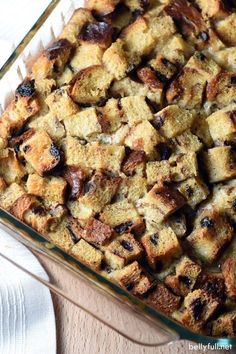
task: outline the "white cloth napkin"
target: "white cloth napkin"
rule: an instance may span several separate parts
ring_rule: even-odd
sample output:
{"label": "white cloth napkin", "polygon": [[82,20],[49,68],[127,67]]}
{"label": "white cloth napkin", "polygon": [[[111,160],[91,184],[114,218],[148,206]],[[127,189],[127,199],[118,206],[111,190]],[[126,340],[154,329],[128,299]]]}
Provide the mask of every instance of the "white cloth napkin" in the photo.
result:
{"label": "white cloth napkin", "polygon": [[[55,319],[52,301],[50,291],[44,286],[0,256],[0,354],[56,354],[56,340]],[[33,254],[24,246],[7,233],[1,225],[0,230],[0,252],[35,274],[48,280],[48,278],[43,268]]]}

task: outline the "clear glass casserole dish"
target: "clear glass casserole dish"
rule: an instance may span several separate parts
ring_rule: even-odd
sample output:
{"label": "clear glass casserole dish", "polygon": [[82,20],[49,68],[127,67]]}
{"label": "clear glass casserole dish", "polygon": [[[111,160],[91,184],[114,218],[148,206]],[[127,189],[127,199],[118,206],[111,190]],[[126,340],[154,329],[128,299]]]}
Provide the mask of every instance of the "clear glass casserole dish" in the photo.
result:
{"label": "clear glass casserole dish", "polygon": [[[73,278],[73,282],[78,289],[82,289],[76,298],[66,291],[66,286],[57,284],[52,281],[48,282],[40,278],[36,278],[54,292],[63,296],[88,313],[120,334],[136,343],[146,346],[157,346],[184,339],[199,343],[222,346],[236,346],[236,338],[213,338],[194,333],[168,317],[146,305],[140,300],[73,258],[54,245],[49,244],[47,240],[31,228],[15,218],[7,212],[0,208],[0,223],[5,226],[14,237],[34,251],[38,255],[42,255],[59,264],[68,271]],[[60,33],[76,8],[84,6],[84,1],[76,0],[53,0],[48,7],[5,64],[0,71],[0,114],[14,95],[14,90],[27,74],[32,63],[42,50],[48,46]],[[86,288],[93,292],[93,286],[96,290],[96,295],[105,306],[100,310],[91,301],[94,297],[86,295]],[[29,274],[35,277],[28,269],[23,269],[20,264],[15,264],[13,260],[9,260],[6,254],[0,254]]]}

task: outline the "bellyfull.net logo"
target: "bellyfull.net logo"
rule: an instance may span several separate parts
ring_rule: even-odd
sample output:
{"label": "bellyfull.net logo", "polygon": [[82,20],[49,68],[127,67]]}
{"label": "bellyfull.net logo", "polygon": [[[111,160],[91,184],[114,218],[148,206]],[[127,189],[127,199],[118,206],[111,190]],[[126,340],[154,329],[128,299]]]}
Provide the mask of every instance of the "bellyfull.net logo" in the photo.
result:
{"label": "bellyfull.net logo", "polygon": [[203,344],[191,344],[190,342],[189,346],[189,350],[192,351],[197,351],[201,350],[203,352],[210,351],[223,350],[227,351],[232,350],[232,345],[225,345],[227,344],[222,345],[217,343],[215,344],[211,344],[209,343],[205,345]]}

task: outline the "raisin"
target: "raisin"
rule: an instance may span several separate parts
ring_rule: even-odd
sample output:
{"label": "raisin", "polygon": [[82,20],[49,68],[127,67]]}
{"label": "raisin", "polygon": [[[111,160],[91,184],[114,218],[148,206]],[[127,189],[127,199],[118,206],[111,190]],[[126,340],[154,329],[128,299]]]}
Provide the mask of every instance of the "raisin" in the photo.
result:
{"label": "raisin", "polygon": [[194,192],[192,188],[192,186],[191,188],[188,184],[185,189],[186,193],[189,199],[193,194]]}
{"label": "raisin", "polygon": [[164,85],[168,83],[169,79],[164,75],[158,71],[155,72],[156,76],[160,82],[164,84]]}
{"label": "raisin", "polygon": [[214,220],[212,220],[207,217],[206,217],[202,219],[200,223],[202,227],[209,228],[215,227],[214,226]]}
{"label": "raisin", "polygon": [[201,299],[199,298],[198,298],[192,302],[190,306],[192,310],[193,314],[195,320],[198,321],[200,320],[204,309],[204,305]]}
{"label": "raisin", "polygon": [[205,42],[209,40],[209,35],[207,31],[203,31],[199,33],[199,38],[203,40]]}
{"label": "raisin", "polygon": [[31,146],[30,148],[30,145],[25,145],[23,148],[23,152],[26,153],[30,150]]}
{"label": "raisin", "polygon": [[151,122],[155,129],[159,130],[164,124],[164,118],[160,116],[158,116],[154,118],[155,119],[151,121]]}
{"label": "raisin", "polygon": [[35,93],[35,80],[28,80],[26,79],[20,84],[16,90],[16,95],[23,97],[32,97]]}
{"label": "raisin", "polygon": [[45,212],[44,208],[41,206],[36,206],[32,208],[32,212],[36,215],[43,215]]}
{"label": "raisin", "polygon": [[120,243],[123,248],[131,252],[133,251],[133,247],[131,243],[128,241],[124,240],[123,239]]}
{"label": "raisin", "polygon": [[132,221],[127,221],[129,222],[123,223],[114,227],[115,232],[119,234],[122,234],[129,230],[130,227],[132,227],[133,223]]}
{"label": "raisin", "polygon": [[56,158],[56,160],[60,160],[60,152],[57,146],[53,143],[50,148],[50,154]]}
{"label": "raisin", "polygon": [[236,211],[236,200],[234,200],[232,204],[233,209]]}
{"label": "raisin", "polygon": [[134,288],[134,284],[133,283],[129,283],[125,285],[126,290],[130,291]]}
{"label": "raisin", "polygon": [[187,286],[190,287],[192,283],[192,281],[189,277],[185,276],[181,276],[181,274],[178,278],[180,282],[181,282]]}
{"label": "raisin", "polygon": [[158,243],[158,235],[157,234],[153,234],[150,238],[151,243],[155,245],[155,247]]}
{"label": "raisin", "polygon": [[158,145],[158,150],[160,154],[160,159],[163,160],[168,160],[170,157],[172,153],[172,151],[170,147],[166,144],[164,143],[162,143]]}
{"label": "raisin", "polygon": [[234,77],[231,77],[231,83],[232,85],[236,85],[236,76],[232,76]]}

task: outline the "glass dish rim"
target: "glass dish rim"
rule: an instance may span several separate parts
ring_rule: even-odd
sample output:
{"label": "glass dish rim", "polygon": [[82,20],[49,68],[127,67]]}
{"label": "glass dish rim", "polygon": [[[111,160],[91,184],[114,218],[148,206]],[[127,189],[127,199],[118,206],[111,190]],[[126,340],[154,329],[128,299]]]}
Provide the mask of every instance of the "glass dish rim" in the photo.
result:
{"label": "glass dish rim", "polygon": [[[79,275],[91,282],[101,289],[110,288],[110,291],[106,291],[108,296],[114,295],[112,296],[118,299],[126,298],[131,306],[138,308],[141,315],[143,313],[155,320],[161,322],[165,327],[179,336],[177,340],[187,340],[207,345],[229,346],[236,347],[236,337],[226,338],[217,338],[195,333],[161,312],[147,305],[142,301],[103,276],[77,260],[58,247],[54,245],[50,251],[46,245],[50,243],[46,238],[30,227],[0,207],[0,224],[16,230],[19,241],[25,244],[31,242],[32,247],[36,248],[38,252],[42,252],[45,256],[53,258],[53,252],[60,256],[60,261],[58,257],[54,256],[58,263],[61,263],[62,266],[66,266],[72,269],[71,263],[78,266],[73,268],[74,272],[76,270]],[[17,59],[22,53],[25,48],[53,11],[62,0],[51,0],[49,4],[10,56],[0,69],[0,81],[11,68]],[[23,234],[28,236],[31,240],[25,238]],[[65,264],[61,261],[63,257]],[[38,246],[40,242],[41,248]]]}

